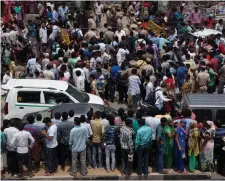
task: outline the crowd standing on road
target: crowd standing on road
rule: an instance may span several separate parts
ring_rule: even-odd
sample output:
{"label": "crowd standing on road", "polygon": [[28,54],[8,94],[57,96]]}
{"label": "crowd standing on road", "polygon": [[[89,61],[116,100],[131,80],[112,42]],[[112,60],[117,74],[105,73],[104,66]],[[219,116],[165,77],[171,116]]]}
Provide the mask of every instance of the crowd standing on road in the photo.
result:
{"label": "crowd standing on road", "polygon": [[[219,120],[195,120],[190,110],[179,111],[176,106],[177,94],[183,95],[189,93],[214,93],[223,94],[225,83],[225,51],[224,28],[222,19],[215,23],[214,17],[210,16],[204,19],[196,7],[186,22],[183,13],[183,5],[179,10],[172,8],[169,12],[157,13],[152,3],[128,2],[122,5],[107,6],[105,14],[103,5],[99,2],[94,5],[93,12],[89,14],[88,25],[88,31],[82,30],[79,23],[75,19],[76,13],[71,11],[64,2],[59,6],[50,7],[44,2],[39,3],[39,16],[33,20],[29,20],[27,25],[24,24],[22,7],[19,2],[15,2],[11,8],[11,16],[2,18],[1,36],[2,74],[2,83],[6,84],[11,78],[26,79],[45,79],[67,81],[79,90],[102,97],[106,101],[115,102],[115,92],[118,91],[119,97],[118,103],[126,103],[130,109],[125,115],[123,108],[118,110],[119,118],[99,112],[89,112],[88,116],[74,117],[72,110],[55,114],[53,118],[44,117],[44,123],[41,128],[34,123],[34,116],[27,117],[27,124],[19,124],[20,120],[15,119],[3,121],[1,140],[2,172],[8,171],[13,175],[23,176],[23,163],[27,166],[30,176],[40,168],[40,161],[44,159],[46,176],[53,175],[58,170],[58,163],[63,171],[67,160],[72,161],[71,174],[76,177],[78,158],[80,162],[81,175],[88,174],[88,168],[101,169],[105,167],[107,172],[114,171],[117,165],[121,165],[121,175],[130,175],[134,167],[138,175],[149,174],[148,167],[150,163],[160,173],[167,173],[163,168],[170,168],[175,165],[177,171],[182,174],[186,173],[184,166],[188,160],[189,171],[193,172],[199,165],[202,171],[212,171],[214,167],[214,150],[219,157],[218,161],[219,169],[225,168],[222,160],[224,156],[223,145],[225,133]],[[210,35],[202,38],[192,36],[188,33],[201,28],[207,28],[216,29],[219,33],[215,35]],[[142,109],[136,111],[140,101],[147,102],[155,108],[155,112],[150,112],[151,116],[144,118]],[[160,26],[162,30],[147,28],[148,19]],[[129,25],[123,26],[123,16],[128,17]],[[102,16],[106,16],[107,23],[101,28]],[[225,170],[219,170],[222,174]]]}

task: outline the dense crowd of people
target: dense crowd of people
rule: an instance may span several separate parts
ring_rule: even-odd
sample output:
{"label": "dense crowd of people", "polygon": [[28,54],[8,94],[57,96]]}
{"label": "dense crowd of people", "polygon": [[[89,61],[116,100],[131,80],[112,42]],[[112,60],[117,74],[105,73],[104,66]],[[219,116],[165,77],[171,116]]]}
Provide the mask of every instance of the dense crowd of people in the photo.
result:
{"label": "dense crowd of people", "polygon": [[[116,90],[119,95],[118,103],[126,103],[130,109],[125,115],[123,108],[118,110],[119,118],[99,112],[92,113],[74,118],[73,111],[54,114],[54,118],[44,118],[44,123],[41,127],[34,122],[34,116],[27,117],[27,124],[15,124],[19,121],[15,119],[4,121],[1,134],[1,156],[7,154],[7,165],[10,173],[23,175],[23,166],[24,160],[30,173],[39,169],[41,160],[45,161],[46,175],[51,175],[57,172],[58,164],[65,170],[65,160],[72,160],[72,168],[71,175],[77,175],[78,157],[80,162],[81,175],[88,174],[87,167],[100,168],[106,167],[107,172],[114,171],[117,164],[122,164],[121,173],[125,175],[130,175],[134,167],[139,175],[147,175],[150,162],[154,165],[159,173],[166,173],[163,168],[170,168],[175,164],[178,173],[185,173],[184,164],[184,159],[188,157],[189,171],[193,173],[198,164],[202,171],[211,171],[214,167],[214,139],[218,137],[217,152],[221,161],[224,154],[222,147],[224,131],[219,120],[197,120],[192,117],[191,110],[179,111],[175,102],[186,93],[214,93],[223,94],[225,83],[225,52],[224,27],[222,18],[217,23],[212,15],[204,19],[197,6],[190,14],[189,19],[185,20],[183,11],[185,7],[181,5],[180,9],[173,8],[168,12],[156,12],[155,5],[150,3],[132,2],[124,3],[121,8],[120,4],[103,6],[100,1],[94,4],[93,13],[89,13],[88,26],[88,31],[81,29],[77,19],[81,15],[68,8],[64,2],[59,6],[40,2],[38,6],[39,16],[32,20],[28,20],[28,25],[24,24],[24,16],[20,2],[15,2],[10,8],[11,16],[3,17],[1,27],[2,83],[6,84],[11,78],[24,79],[42,79],[66,81],[73,85],[76,89],[100,96],[107,102],[114,102]],[[146,102],[156,108],[151,117],[143,118],[142,109],[136,111],[140,101]],[[216,29],[219,33],[200,37],[193,36],[188,33],[202,28]],[[153,22],[154,28],[148,27],[148,19]],[[124,15],[129,23],[125,27],[123,20]],[[106,16],[106,23],[101,27],[103,16]],[[218,163],[220,168],[224,167],[223,163]],[[6,160],[2,159],[4,164],[6,168]],[[177,115],[181,119],[174,119]]]}

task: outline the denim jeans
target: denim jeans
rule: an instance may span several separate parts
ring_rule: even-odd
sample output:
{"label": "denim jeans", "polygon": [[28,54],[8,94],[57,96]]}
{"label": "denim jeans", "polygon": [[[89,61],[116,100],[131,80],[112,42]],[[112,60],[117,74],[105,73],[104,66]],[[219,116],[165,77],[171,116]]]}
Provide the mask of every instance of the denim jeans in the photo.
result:
{"label": "denim jeans", "polygon": [[19,169],[19,173],[22,174],[23,172],[23,168],[24,162],[26,166],[29,173],[31,170],[31,161],[29,155],[29,153],[23,153],[25,154],[17,153],[18,165]]}
{"label": "denim jeans", "polygon": [[90,165],[92,165],[92,161],[91,150],[91,141],[88,139],[86,142],[86,153],[87,163],[88,167]]}
{"label": "denim jeans", "polygon": [[132,166],[133,162],[129,162],[128,157],[128,155],[130,151],[128,150],[123,149],[121,150],[122,158],[122,167],[121,172],[125,174],[129,174],[127,175],[131,174],[132,168]]}
{"label": "denim jeans", "polygon": [[46,174],[47,172],[52,173],[56,171],[57,171],[58,164],[57,161],[57,147],[53,148],[50,148],[46,147],[45,158],[45,162]]}
{"label": "denim jeans", "polygon": [[59,144],[58,148],[59,147],[58,151],[59,150],[58,158],[59,160],[59,164],[60,164],[62,168],[65,168],[65,161],[70,158],[71,152],[70,154],[69,145]]}
{"label": "denim jeans", "polygon": [[163,159],[165,158],[163,158],[165,150],[165,144],[158,144],[157,146],[156,161],[156,168],[158,172],[162,172],[163,170]]}
{"label": "denim jeans", "polygon": [[111,163],[111,169],[114,170],[115,168],[115,156],[116,146],[114,145],[106,145],[105,149],[106,161],[106,169],[109,170],[110,168],[110,155],[112,160]]}
{"label": "denim jeans", "polygon": [[81,173],[79,173],[83,176],[87,175],[88,171],[87,173],[86,157],[86,150],[85,150],[81,152],[72,152],[72,163],[71,174],[72,174],[76,175],[77,173],[77,158],[79,154],[80,157],[80,167]]}
{"label": "denim jeans", "polygon": [[98,162],[99,168],[102,168],[102,150],[101,143],[92,143],[92,159],[93,167],[96,168],[97,168],[97,163],[96,159],[97,153],[98,151]]}
{"label": "denim jeans", "polygon": [[138,164],[137,173],[138,175],[142,175],[142,173],[145,175],[149,174],[148,173],[148,169],[149,153],[149,147],[145,146],[140,146],[137,148],[137,152]]}

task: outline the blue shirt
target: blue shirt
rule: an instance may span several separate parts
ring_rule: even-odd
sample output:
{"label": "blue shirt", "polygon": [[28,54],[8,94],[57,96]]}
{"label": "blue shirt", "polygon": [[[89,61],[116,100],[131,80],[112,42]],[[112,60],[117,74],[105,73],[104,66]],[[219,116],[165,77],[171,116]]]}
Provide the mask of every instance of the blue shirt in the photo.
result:
{"label": "blue shirt", "polygon": [[111,68],[110,73],[110,77],[114,79],[115,79],[117,75],[119,70],[121,70],[121,68],[119,66],[115,65],[112,67]]}
{"label": "blue shirt", "polygon": [[214,147],[216,148],[220,148],[222,144],[222,137],[224,137],[225,135],[225,129],[223,128],[216,128],[216,131],[214,139]]}
{"label": "blue shirt", "polygon": [[36,37],[37,34],[35,25],[33,23],[32,25],[28,25],[28,36],[31,37]]}
{"label": "blue shirt", "polygon": [[1,152],[2,145],[6,144],[6,139],[4,134],[1,130],[1,139],[0,152]]}
{"label": "blue shirt", "polygon": [[137,150],[138,146],[144,146],[151,147],[152,135],[152,129],[150,127],[146,126],[143,126],[138,129],[135,141],[135,147]]}
{"label": "blue shirt", "polygon": [[180,86],[183,84],[185,76],[187,72],[187,69],[183,66],[179,66],[177,69],[177,76],[178,82]]}
{"label": "blue shirt", "polygon": [[69,141],[69,145],[71,145],[72,149],[71,147],[72,152],[81,152],[85,150],[86,148],[86,141],[88,138],[88,133],[86,128],[82,126],[78,125],[80,126],[76,126],[71,130],[70,135]]}

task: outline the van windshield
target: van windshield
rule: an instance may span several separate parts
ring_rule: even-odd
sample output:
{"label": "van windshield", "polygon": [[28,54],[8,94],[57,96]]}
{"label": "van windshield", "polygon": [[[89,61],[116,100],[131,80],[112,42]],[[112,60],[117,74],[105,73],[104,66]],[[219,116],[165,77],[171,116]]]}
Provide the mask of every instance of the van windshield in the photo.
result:
{"label": "van windshield", "polygon": [[70,84],[68,84],[68,88],[67,88],[66,92],[76,99],[77,101],[81,103],[85,103],[89,101],[89,95],[86,93],[82,92],[78,90],[73,86]]}

